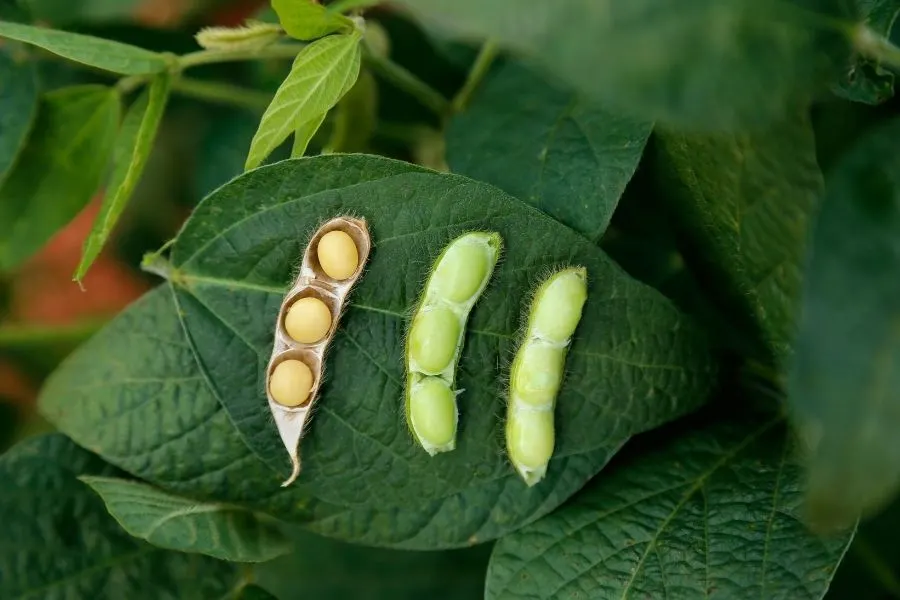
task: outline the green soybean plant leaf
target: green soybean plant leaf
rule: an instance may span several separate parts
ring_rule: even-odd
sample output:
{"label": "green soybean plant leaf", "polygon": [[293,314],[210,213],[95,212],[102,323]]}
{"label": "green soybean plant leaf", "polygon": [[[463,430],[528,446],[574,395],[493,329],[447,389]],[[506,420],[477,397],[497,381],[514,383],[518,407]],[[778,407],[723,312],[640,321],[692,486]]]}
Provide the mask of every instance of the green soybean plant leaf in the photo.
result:
{"label": "green soybean plant leaf", "polygon": [[25,144],[37,112],[38,102],[38,89],[34,64],[17,55],[12,49],[0,46],[0,185]]}
{"label": "green soybean plant leaf", "polygon": [[863,138],[830,174],[811,242],[789,397],[797,423],[810,445],[810,507],[812,520],[824,527],[852,523],[858,512],[868,513],[883,507],[900,488],[900,450],[895,440],[900,422],[900,405],[895,392],[900,371],[896,369],[900,348],[900,315],[896,299],[900,289],[896,274],[900,268],[900,159],[892,149],[900,129],[900,121],[894,119]]}
{"label": "green soybean plant leaf", "polygon": [[651,123],[634,120],[606,110],[569,89],[549,80],[521,63],[509,62],[495,69],[486,80],[466,110],[451,121],[447,137],[447,158],[453,171],[494,184],[596,241],[602,236],[623,191],[636,169],[652,127]]}
{"label": "green soybean plant leaf", "polygon": [[700,136],[663,131],[658,136],[664,167],[670,176],[662,182],[683,234],[686,258],[708,284],[708,288],[751,339],[762,341],[755,344],[758,352],[783,357],[788,351],[795,333],[795,309],[800,293],[807,226],[823,186],[822,176],[817,164],[813,131],[805,114],[749,134],[735,133]]}
{"label": "green soybean plant leaf", "polygon": [[803,468],[792,458],[793,449],[780,419],[766,422],[751,419],[708,425],[629,455],[556,512],[500,540],[495,546],[488,572],[485,597],[489,600],[528,598],[671,598],[764,598],[774,600],[817,600],[822,597],[852,538],[852,532],[821,538],[809,532],[802,520]]}
{"label": "green soybean plant leaf", "polygon": [[[406,163],[362,155],[331,155],[285,161],[246,173],[202,201],[174,243],[169,263],[149,261],[148,266],[169,278],[71,356],[44,386],[40,408],[59,428],[126,470],[174,493],[249,507],[308,527],[328,536],[374,545],[414,549],[448,548],[494,539],[555,508],[597,473],[628,437],[696,409],[704,400],[717,372],[702,332],[657,292],[629,278],[598,247],[579,234],[491,186],[454,175],[439,174]],[[329,349],[325,381],[300,451],[304,469],[295,485],[279,488],[289,471],[288,457],[265,408],[265,374],[278,308],[311,233],[324,220],[342,213],[366,217],[375,248]],[[457,450],[432,459],[412,442],[403,418],[404,340],[408,315],[437,252],[454,236],[475,228],[499,231],[505,240],[505,257],[471,316],[458,375],[460,418]],[[503,365],[513,353],[524,308],[520,303],[549,267],[563,263],[583,264],[590,277],[589,301],[567,361],[568,376],[557,401],[557,449],[543,483],[528,490],[502,455]]]}
{"label": "green soybean plant leaf", "polygon": [[301,40],[313,40],[337,32],[351,32],[354,28],[353,21],[342,15],[332,11],[312,0],[272,0],[272,7],[275,11],[282,26],[289,36]]}
{"label": "green soybean plant leaf", "polygon": [[350,34],[329,36],[311,43],[298,54],[290,73],[279,88],[262,118],[257,132],[252,140],[245,167],[248,170],[256,167],[301,124],[310,123],[329,111],[353,85],[358,77],[361,53],[359,43],[361,36],[357,30]]}
{"label": "green soybean plant leaf", "polygon": [[60,89],[46,94],[41,103],[36,121],[28,141],[15,166],[0,189],[0,270],[14,268],[34,253],[59,229],[69,222],[90,200],[99,187],[113,149],[120,116],[120,99],[115,90],[99,85],[86,85]]}
{"label": "green soybean plant leaf", "polygon": [[[251,584],[243,587],[237,597],[237,600],[278,600],[276,596],[270,593],[260,586]],[[305,590],[304,591],[304,596],[309,597]],[[292,592],[296,590],[296,588],[292,588]]]}
{"label": "green soybean plant leaf", "polygon": [[379,4],[384,0],[337,0],[328,4],[328,10],[335,12],[345,13],[355,9],[365,9]]}
{"label": "green soybean plant leaf", "polygon": [[9,22],[0,22],[0,36],[34,45],[65,58],[93,67],[125,75],[141,75],[157,73],[167,69],[169,62],[164,55],[115,41],[85,35]]}
{"label": "green soybean plant leaf", "polygon": [[[880,104],[893,96],[895,79],[894,74],[876,61],[858,54],[849,61],[840,79],[831,87],[837,95],[846,99],[867,104]],[[900,8],[899,0],[854,0],[859,9],[861,26],[865,26],[870,33],[889,39]]]}
{"label": "green soybean plant leaf", "polygon": [[117,137],[113,157],[113,172],[105,194],[104,200],[89,237],[85,241],[82,257],[74,275],[76,281],[81,281],[105,244],[139,181],[148,158],[164,112],[170,89],[170,77],[166,74],[158,75],[129,109]]}
{"label": "green soybean plant leaf", "polygon": [[118,478],[85,476],[80,478],[102,497],[110,513],[127,532],[156,546],[184,552],[196,552],[232,562],[265,562],[291,550],[289,542],[273,524],[261,520],[248,511],[231,506],[198,502],[166,493],[147,484]]}
{"label": "green soybean plant leaf", "polygon": [[562,0],[524,4],[517,0],[401,0],[425,19],[469,37],[491,37],[510,49],[536,60],[544,69],[565,79],[575,88],[622,111],[650,120],[658,120],[681,127],[719,129],[750,123],[757,124],[783,112],[787,104],[810,98],[811,93],[829,81],[849,55],[847,39],[834,23],[845,17],[843,0],[774,0],[761,4],[756,0],[605,0]]}
{"label": "green soybean plant leaf", "polygon": [[294,132],[294,137],[291,154],[291,157],[302,157],[305,153],[309,143],[321,126],[327,116],[327,112],[322,114],[308,121],[301,124]]}
{"label": "green soybean plant leaf", "polygon": [[473,548],[431,552],[415,552],[363,547],[332,540],[291,527],[289,533],[295,552],[254,567],[254,579],[264,588],[281,598],[294,598],[298,589],[303,590],[303,600],[331,600],[337,598],[364,598],[368,600],[419,600],[427,598],[437,598],[443,600],[468,600],[482,596],[491,545],[486,543]]}
{"label": "green soybean plant leaf", "polygon": [[100,498],[76,477],[85,475],[114,476],[120,472],[60,434],[50,434],[25,440],[0,457],[0,507],[4,528],[0,543],[0,598],[125,598],[136,600],[167,598],[202,600],[221,597],[236,584],[238,574],[233,566],[204,556],[183,554],[160,549],[129,536],[108,514]]}

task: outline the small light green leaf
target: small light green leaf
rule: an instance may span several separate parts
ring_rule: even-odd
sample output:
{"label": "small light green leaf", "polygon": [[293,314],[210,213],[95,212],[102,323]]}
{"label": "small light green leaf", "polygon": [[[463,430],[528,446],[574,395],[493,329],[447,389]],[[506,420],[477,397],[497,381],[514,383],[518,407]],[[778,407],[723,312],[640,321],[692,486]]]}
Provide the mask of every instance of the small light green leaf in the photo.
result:
{"label": "small light green leaf", "polygon": [[308,145],[319,129],[327,116],[327,112],[305,122],[298,126],[294,133],[294,139],[292,148],[291,157],[302,157],[305,153]]}
{"label": "small light green leaf", "polygon": [[125,75],[140,75],[160,72],[168,68],[169,62],[164,55],[133,46],[110,40],[63,31],[43,28],[9,22],[0,22],[0,36],[34,45],[68,59],[97,68]]}
{"label": "small light green leaf", "polygon": [[15,166],[0,190],[0,270],[13,268],[35,253],[54,233],[69,222],[91,199],[99,187],[113,149],[120,116],[120,100],[116,90],[98,85],[84,85],[56,90],[45,95],[40,106],[37,119],[28,141]]}
{"label": "small light green leaf", "polygon": [[328,5],[328,10],[333,12],[346,13],[358,9],[365,9],[380,4],[383,0],[336,0]]}
{"label": "small light green leaf", "polygon": [[[469,545],[502,536],[554,509],[595,475],[628,437],[698,408],[715,382],[717,367],[702,331],[654,290],[631,279],[590,240],[492,186],[455,175],[440,174],[405,163],[371,156],[337,154],[284,161],[246,173],[216,190],[198,206],[172,246],[168,265],[159,266],[172,279],[141,299],[70,357],[43,386],[40,409],[60,429],[136,476],[173,493],[234,504],[306,526],[320,534],[372,545],[431,550]],[[328,218],[347,213],[366,217],[376,246],[328,351],[327,380],[301,449],[304,470],[294,485],[279,488],[290,469],[281,442],[265,408],[265,366],[272,349],[272,325],[311,230]],[[431,459],[406,435],[402,418],[404,336],[409,313],[435,256],[448,241],[474,225],[502,234],[507,252],[471,318],[459,375],[460,436],[456,452]],[[519,479],[502,452],[503,379],[496,369],[516,347],[522,303],[545,270],[566,262],[587,267],[591,288],[584,316],[567,358],[567,375],[557,403],[558,444],[545,481],[529,490]]]}
{"label": "small light green leaf", "polygon": [[313,40],[337,32],[347,33],[354,29],[354,24],[352,20],[336,12],[327,9],[322,5],[312,0],[272,0],[271,4],[277,14],[283,28],[291,37],[301,40]]}
{"label": "small light green leaf", "polygon": [[176,598],[183,600],[206,600],[223,597],[238,581],[238,573],[233,565],[206,557],[162,550],[131,537],[110,517],[99,497],[76,477],[86,475],[117,476],[120,472],[60,434],[51,434],[27,439],[0,456],[0,517],[3,523],[3,534],[0,539],[0,597],[7,599],[105,599],[153,600]]}
{"label": "small light green leaf", "polygon": [[85,240],[82,258],[74,275],[74,280],[81,281],[102,249],[138,183],[152,148],[154,139],[166,106],[170,87],[170,77],[165,73],[154,78],[149,87],[129,109],[117,137],[113,158],[113,172],[105,193],[104,200],[89,237]]}
{"label": "small light green leaf", "polygon": [[826,528],[853,522],[858,512],[870,513],[884,507],[900,488],[900,446],[896,443],[900,424],[900,367],[900,303],[900,165],[900,156],[896,151],[900,120],[894,119],[863,138],[830,174],[811,241],[795,358],[788,396],[801,432],[810,445],[810,509],[813,522]]}
{"label": "small light green leaf", "polygon": [[752,351],[780,359],[788,354],[796,329],[796,305],[800,295],[802,266],[809,219],[823,187],[822,176],[817,164],[815,141],[809,120],[804,113],[751,133],[735,133],[704,136],[658,131],[659,146],[669,177],[662,182],[685,239],[684,250],[688,262],[709,284],[704,286],[728,312],[732,321],[742,329],[755,347]]}
{"label": "small light green leaf", "polygon": [[177,551],[198,553],[233,562],[264,562],[290,551],[290,543],[273,524],[263,521],[249,511],[233,506],[199,502],[169,494],[146,484],[117,478],[84,476],[80,478],[102,497],[110,513],[127,532],[156,546]]}
{"label": "small light green leaf", "polygon": [[[868,57],[856,55],[849,60],[840,80],[831,86],[835,94],[846,99],[871,105],[883,103],[894,95],[895,74]],[[900,10],[900,0],[854,0],[860,15],[859,23],[864,25],[870,32],[889,39]]]}
{"label": "small light green leaf", "polygon": [[25,144],[37,112],[38,104],[38,92],[35,67],[32,62],[20,59],[11,48],[0,46],[0,186]]}
{"label": "small light green leaf", "polygon": [[465,112],[452,119],[447,136],[448,161],[453,171],[494,184],[597,242],[602,236],[628,182],[636,170],[652,127],[651,123],[637,121],[608,111],[572,91],[546,79],[520,62],[507,62],[490,73]]}
{"label": "small light green leaf", "polygon": [[692,600],[698,598],[763,598],[767,600],[820,600],[852,538],[852,532],[821,538],[809,532],[803,521],[803,470],[793,458],[793,447],[780,420],[765,422],[750,418],[705,426],[657,444],[642,444],[610,468],[562,508],[500,540],[495,546],[488,572],[485,596],[487,600],[590,598],[594,599],[661,598]]}
{"label": "small light green leaf", "polygon": [[251,145],[245,166],[247,170],[255,168],[300,125],[328,112],[354,84],[359,72],[361,55],[360,44],[361,34],[355,30],[352,34],[329,36],[311,43],[297,55],[290,73],[279,88],[264,115]]}
{"label": "small light green leaf", "polygon": [[682,127],[717,130],[743,124],[756,124],[784,114],[787,106],[806,100],[834,77],[849,55],[849,43],[842,29],[833,24],[847,17],[844,0],[681,0],[552,0],[523,4],[522,0],[399,0],[431,23],[469,37],[492,38],[507,48],[533,59],[549,73],[562,78],[575,88],[625,114]]}

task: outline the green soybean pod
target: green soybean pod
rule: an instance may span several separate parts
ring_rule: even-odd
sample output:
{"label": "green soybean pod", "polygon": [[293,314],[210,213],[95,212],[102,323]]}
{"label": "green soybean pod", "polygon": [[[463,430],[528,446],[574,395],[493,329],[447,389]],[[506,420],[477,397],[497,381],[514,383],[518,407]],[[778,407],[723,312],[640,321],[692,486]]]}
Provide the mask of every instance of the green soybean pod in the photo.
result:
{"label": "green soybean pod", "polygon": [[529,311],[526,329],[523,340],[516,353],[511,367],[506,429],[506,443],[509,459],[527,485],[532,487],[544,477],[555,444],[554,423],[554,412],[557,395],[563,380],[566,354],[580,319],[587,296],[586,269],[579,267],[572,267],[555,272],[543,281],[536,290]]}
{"label": "green soybean pod", "polygon": [[475,231],[459,236],[448,244],[435,262],[412,319],[406,342],[407,384],[405,398],[406,419],[414,438],[431,456],[455,449],[458,411],[454,386],[457,363],[462,349],[466,324],[471,310],[482,294],[489,281],[500,254],[502,239],[498,233]]}

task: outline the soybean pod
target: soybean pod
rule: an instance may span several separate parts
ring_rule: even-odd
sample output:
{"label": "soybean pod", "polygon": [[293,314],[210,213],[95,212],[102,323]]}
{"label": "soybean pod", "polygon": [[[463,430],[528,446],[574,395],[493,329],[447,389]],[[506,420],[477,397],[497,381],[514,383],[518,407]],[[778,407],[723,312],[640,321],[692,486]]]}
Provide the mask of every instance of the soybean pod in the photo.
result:
{"label": "soybean pod", "polygon": [[530,307],[524,339],[517,350],[511,367],[506,429],[506,442],[509,459],[527,485],[532,486],[539,482],[545,475],[555,445],[554,414],[556,398],[563,380],[566,355],[581,316],[587,293],[586,269],[579,267],[573,267],[558,271],[547,278],[536,290]]}
{"label": "soybean pod", "polygon": [[292,472],[283,485],[288,485],[296,479],[301,469],[299,444],[315,404],[322,380],[324,359],[353,286],[361,276],[371,247],[371,240],[366,221],[348,216],[340,216],[326,222],[314,233],[304,252],[299,273],[282,300],[275,327],[273,349],[266,372],[266,392],[268,404],[283,443],[292,463]]}
{"label": "soybean pod", "polygon": [[413,317],[406,343],[407,384],[405,396],[405,408],[407,423],[416,440],[431,456],[455,449],[458,414],[454,384],[458,360],[463,346],[466,323],[470,312],[489,282],[500,253],[502,240],[499,234],[492,232],[470,232],[455,239],[447,245],[435,263]]}

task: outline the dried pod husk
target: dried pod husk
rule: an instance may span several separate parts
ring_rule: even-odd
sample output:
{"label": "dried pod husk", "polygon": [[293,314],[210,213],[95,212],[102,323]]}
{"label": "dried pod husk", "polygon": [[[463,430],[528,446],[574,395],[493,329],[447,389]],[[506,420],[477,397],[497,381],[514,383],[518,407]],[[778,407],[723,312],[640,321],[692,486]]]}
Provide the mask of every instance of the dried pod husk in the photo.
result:
{"label": "dried pod husk", "polygon": [[[371,249],[371,239],[365,220],[344,216],[329,220],[315,232],[305,250],[299,272],[292,286],[283,299],[276,321],[273,350],[266,372],[266,392],[268,403],[281,438],[292,462],[292,474],[282,485],[287,486],[295,480],[300,472],[299,444],[320,389],[326,351],[335,333],[350,292],[362,273]],[[298,300],[311,297],[319,300],[329,309],[331,316],[331,325],[324,337],[312,343],[303,343],[291,338],[285,326],[285,320],[290,309]],[[338,280],[328,276],[321,267],[317,251],[319,241],[327,234],[334,231],[343,232],[352,239],[356,247],[358,263],[355,270],[346,278]],[[280,364],[289,360],[298,360],[306,364],[313,376],[308,395],[305,399],[293,406],[281,403],[273,397],[272,386],[273,373]]]}

